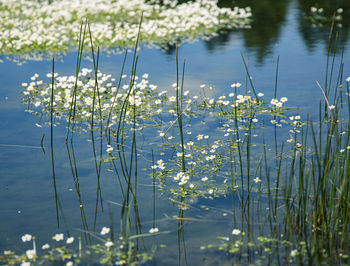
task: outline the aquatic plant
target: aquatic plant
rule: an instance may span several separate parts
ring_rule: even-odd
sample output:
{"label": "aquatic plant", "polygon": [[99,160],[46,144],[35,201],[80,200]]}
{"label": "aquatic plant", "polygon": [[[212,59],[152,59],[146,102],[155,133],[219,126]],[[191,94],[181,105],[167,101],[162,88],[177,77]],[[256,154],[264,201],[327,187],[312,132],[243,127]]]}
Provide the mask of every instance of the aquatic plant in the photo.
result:
{"label": "aquatic plant", "polygon": [[80,23],[87,18],[94,34],[93,40],[96,47],[117,49],[121,47],[133,47],[138,33],[139,17],[143,14],[141,42],[149,45],[164,46],[194,40],[198,38],[205,38],[216,35],[219,31],[224,29],[248,27],[252,11],[248,8],[219,8],[214,0],[205,0],[183,3],[175,1],[165,1],[161,4],[155,0],[150,1],[140,0],[121,0],[115,1],[107,0],[93,1],[95,0],[73,1],[47,1],[12,0],[10,1],[0,1],[0,49],[4,55],[32,54],[32,58],[39,57],[46,53],[68,52],[73,47],[78,47]]}
{"label": "aquatic plant", "polygon": [[[4,256],[0,257],[0,262],[7,263],[6,265],[10,265],[19,264],[23,266],[34,265],[43,265],[59,263],[68,266],[90,263],[125,265],[130,257],[134,257],[133,265],[142,264],[152,259],[152,251],[148,252],[133,252],[132,249],[125,251],[126,245],[134,246],[131,239],[128,244],[121,238],[115,242],[111,241],[111,238],[107,236],[110,232],[110,228],[104,226],[99,234],[93,234],[93,236],[100,243],[84,246],[80,237],[79,236],[77,242],[73,236],[66,237],[62,232],[54,235],[50,243],[42,244],[41,248],[36,246],[40,239],[28,234],[22,235],[22,242],[32,242],[32,246],[28,249],[22,252],[16,252],[9,250],[4,251]],[[143,237],[147,237],[157,235],[158,231],[152,228],[149,233],[143,235]]]}
{"label": "aquatic plant", "polygon": [[326,13],[325,11],[322,7],[312,6],[311,5],[309,12],[305,14],[305,18],[310,22],[312,26],[323,26],[327,24],[331,24],[333,20],[335,24],[335,25],[340,28],[342,27],[343,15],[343,8],[339,8],[337,10],[336,9],[332,15],[328,9]]}
{"label": "aquatic plant", "polygon": [[[336,77],[336,85],[332,87],[334,63],[327,60],[327,73],[324,87],[317,83],[324,98],[320,103],[318,120],[312,120],[298,110],[287,107],[288,98],[278,96],[277,89],[279,58],[277,62],[274,95],[272,99],[264,99],[264,93],[257,91],[253,83],[246,61],[242,55],[247,77],[244,85],[237,81],[227,85],[227,93],[219,96],[212,87],[201,84],[202,94],[192,95],[185,82],[185,60],[180,74],[177,50],[176,55],[176,82],[166,90],[160,90],[149,82],[147,73],[137,78],[137,50],[139,34],[135,45],[130,75],[124,74],[125,55],[120,78],[99,72],[99,48],[95,52],[89,24],[81,27],[76,75],[62,76],[54,72],[54,62],[45,82],[36,73],[23,85],[24,103],[28,105],[28,111],[40,117],[40,126],[49,125],[51,133],[52,167],[54,171],[53,127],[60,123],[67,127],[66,141],[70,164],[80,206],[88,260],[97,254],[99,262],[126,265],[141,263],[156,256],[156,236],[170,234],[156,218],[156,196],[158,192],[175,207],[175,215],[164,219],[176,221],[178,264],[187,260],[184,229],[188,222],[206,222],[205,215],[221,214],[225,223],[223,230],[228,233],[217,236],[217,243],[201,243],[197,250],[215,259],[237,263],[316,264],[349,263],[349,205],[350,189],[349,176],[350,134],[349,119],[350,111],[349,88],[350,78],[343,79],[343,61]],[[87,131],[92,145],[97,181],[95,220],[92,232],[88,229],[80,194],[76,161],[73,150],[73,136],[82,131]],[[121,207],[119,223],[119,238],[114,237],[114,228],[102,227],[99,235],[111,237],[101,240],[105,245],[91,243],[91,237],[96,238],[96,220],[98,207],[104,208],[100,184],[102,160],[115,175],[122,197],[122,203],[112,203]],[[50,250],[41,257],[36,247],[35,238],[28,234],[22,236],[24,242],[33,242],[33,247],[17,254],[6,249],[4,259],[8,263],[51,262],[79,263],[83,258],[80,243],[78,252],[68,248],[75,242],[71,235],[66,241],[66,245],[50,249],[50,244],[43,244],[43,250]],[[140,175],[152,185],[152,225],[145,230],[142,226],[137,199],[138,183]],[[90,45],[93,61],[93,69],[80,68],[85,32],[90,34]],[[197,203],[206,200],[210,201],[224,199],[226,209]],[[60,233],[53,236],[54,243],[62,243],[64,235]],[[151,235],[153,239],[152,247],[148,252],[146,239]],[[202,215],[189,216],[194,209]],[[55,191],[57,218],[59,214],[57,205],[58,199]],[[71,154],[69,150],[68,140],[71,144]]]}
{"label": "aquatic plant", "polygon": [[[149,74],[144,74],[140,82],[133,72],[129,78],[122,73],[122,83],[117,86],[119,80],[95,70],[83,69],[78,75],[75,130],[100,130],[95,126],[101,123],[106,130],[100,137],[104,136],[105,162],[118,172],[115,162],[122,162],[124,168],[126,185],[121,187],[124,194],[130,188],[130,203],[125,205],[124,223],[131,231],[130,216],[130,205],[135,195],[135,186],[131,184],[131,172],[126,163],[137,159],[135,149],[138,136],[152,134],[154,138],[144,145],[143,150],[153,149],[156,144],[164,155],[150,160],[149,168],[145,172],[151,176],[154,189],[158,187],[162,194],[181,210],[175,218],[179,223],[179,228],[184,228],[186,219],[185,212],[191,209],[198,199],[212,199],[232,196],[232,210],[224,212],[233,218],[233,223],[228,236],[218,236],[219,243],[203,245],[199,249],[210,255],[213,249],[226,253],[225,258],[240,263],[242,254],[247,254],[252,262],[281,260],[290,263],[336,260],[346,262],[348,246],[348,176],[349,137],[348,104],[350,78],[346,78],[346,85],[339,85],[334,100],[330,99],[329,88],[325,93],[325,104],[320,106],[320,120],[306,122],[301,119],[304,115],[284,106],[289,100],[285,97],[276,97],[266,101],[260,91],[255,98],[249,90],[241,94],[242,85],[236,82],[228,86],[231,90],[225,95],[216,96],[213,89],[201,84],[204,95],[192,95],[178,86],[179,81],[171,86],[179,94],[170,97],[167,91],[159,91],[157,86],[148,84]],[[50,83],[41,80],[34,74],[24,87],[24,101],[33,113],[40,116],[43,122],[52,114],[49,103],[52,99],[56,123],[68,121],[71,98],[73,93],[75,77],[54,75],[55,87],[53,96],[48,95]],[[105,245],[92,246],[107,259],[116,259],[117,250],[110,251],[119,244],[107,239]],[[6,250],[7,257],[18,260],[28,260],[36,257],[31,250],[20,256]],[[134,235],[122,233],[129,250],[134,240],[148,235],[140,231]],[[271,142],[266,144],[265,135],[275,136],[278,149],[267,150]],[[252,229],[256,213],[259,221],[266,221],[258,224],[258,229]],[[97,88],[92,86],[94,71],[99,93],[93,96]],[[150,234],[159,233],[154,221],[154,226],[149,230]],[[140,253],[141,258],[151,259],[150,253]],[[101,230],[102,235],[109,234],[109,227]],[[332,248],[324,246],[326,242],[337,248],[334,253]],[[285,252],[274,257],[274,249]],[[132,141],[127,143],[126,135],[131,133]],[[183,118],[183,124],[176,124],[181,114]],[[181,133],[175,127],[182,128],[183,140],[181,145]],[[92,108],[94,97],[97,110]],[[200,121],[201,127],[196,127],[196,120]],[[31,240],[30,236],[22,236],[26,240]],[[178,234],[181,240],[184,232]],[[54,239],[62,239],[59,234]],[[111,120],[107,123],[110,112]],[[129,159],[124,161],[129,153]],[[95,122],[91,123],[92,116]]]}

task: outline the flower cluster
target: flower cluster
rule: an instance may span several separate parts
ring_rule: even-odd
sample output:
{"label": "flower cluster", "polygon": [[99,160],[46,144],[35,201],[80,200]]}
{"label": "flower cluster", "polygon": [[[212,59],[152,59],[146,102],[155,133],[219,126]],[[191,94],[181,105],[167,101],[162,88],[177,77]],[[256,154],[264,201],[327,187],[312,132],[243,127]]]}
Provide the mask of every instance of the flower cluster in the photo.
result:
{"label": "flower cluster", "polygon": [[[79,256],[76,250],[74,243],[75,238],[72,236],[67,236],[65,243],[62,242],[65,238],[64,233],[58,233],[52,236],[53,243],[51,245],[47,243],[41,246],[41,251],[37,250],[36,238],[29,234],[24,234],[21,238],[23,242],[32,242],[32,248],[26,249],[25,251],[18,253],[17,251],[7,250],[4,251],[0,261],[3,262],[7,265],[19,265],[23,266],[38,265],[46,265],[57,264],[69,266],[95,263],[101,264],[101,261],[112,257],[114,262],[118,258],[116,265],[125,265],[125,260],[126,256],[141,257],[137,260],[141,263],[151,259],[151,254],[147,253],[143,253],[136,251],[130,252],[125,248],[129,245],[133,246],[135,244],[131,241],[127,242],[121,237],[119,237],[119,241],[113,241],[109,238],[106,239],[98,238],[104,244],[85,245],[86,252],[82,253],[82,244],[80,236],[77,244],[79,247]],[[102,227],[100,234],[105,235],[109,233],[111,229],[107,227]],[[156,227],[149,230],[149,234],[156,234],[160,230]],[[96,257],[90,255],[94,252]],[[102,262],[102,264],[106,264],[108,262]]]}
{"label": "flower cluster", "polygon": [[[230,159],[227,153],[229,149],[234,153],[238,152],[238,147],[246,144],[248,133],[253,137],[258,137],[257,131],[260,127],[264,127],[264,121],[269,121],[277,127],[289,124],[291,137],[287,142],[296,142],[296,135],[304,124],[301,120],[300,115],[291,115],[287,120],[285,115],[287,96],[265,102],[263,98],[263,93],[259,92],[255,98],[249,90],[246,94],[240,94],[241,83],[232,83],[228,95],[211,96],[207,95],[200,98],[196,95],[192,96],[185,89],[181,99],[183,104],[182,118],[184,122],[183,132],[185,132],[183,146],[178,141],[176,124],[178,120],[178,100],[176,96],[171,95],[171,90],[158,90],[156,85],[149,84],[148,74],[144,74],[141,78],[122,75],[120,86],[118,81],[110,75],[97,72],[96,81],[91,69],[83,68],[79,74],[78,79],[74,76],[60,76],[56,72],[53,76],[55,82],[53,96],[51,96],[52,82],[43,83],[38,74],[33,75],[28,83],[23,83],[25,98],[24,102],[29,104],[31,112],[40,115],[50,113],[52,99],[55,116],[67,121],[73,104],[76,110],[74,121],[79,122],[89,129],[94,129],[95,125],[91,126],[92,116],[97,124],[101,121],[104,128],[109,129],[113,138],[113,131],[117,130],[122,106],[126,106],[125,115],[125,126],[132,130],[135,125],[138,134],[148,137],[150,147],[156,144],[164,151],[159,154],[164,157],[156,159],[149,168],[153,177],[159,181],[159,188],[163,189],[168,177],[173,181],[167,189],[174,198],[185,195],[191,197],[203,196],[212,198],[224,193],[234,185],[226,183],[229,179],[226,172]],[[118,149],[111,140],[104,148],[109,158],[104,161],[109,162],[115,159],[114,155]],[[264,178],[254,177],[254,183],[261,184]],[[194,126],[197,117],[200,117],[202,126]],[[104,228],[100,234],[108,234],[108,229]],[[47,74],[48,79],[52,79],[52,74]],[[170,86],[177,89],[177,83]],[[136,120],[134,125],[134,112]],[[207,85],[201,85],[202,89]],[[208,136],[212,133],[216,136]]]}
{"label": "flower cluster", "polygon": [[275,98],[270,101],[271,105],[275,106],[275,107],[279,108],[283,106],[283,102],[284,103],[288,101],[287,97],[282,97],[279,102],[277,98],[276,100]]}
{"label": "flower cluster", "polygon": [[71,46],[77,46],[81,22],[86,18],[89,22],[94,41],[98,47],[105,48],[127,46],[133,46],[138,32],[138,24],[143,13],[143,20],[141,29],[143,42],[151,44],[155,43],[160,44],[173,43],[180,39],[193,39],[203,36],[211,36],[221,29],[226,28],[240,28],[249,26],[251,14],[250,8],[221,8],[217,6],[217,1],[209,0],[192,1],[180,4],[175,0],[168,4],[160,4],[156,1],[138,0],[101,0],[97,2],[92,0],[34,1],[28,0],[0,1],[0,49],[6,54],[30,53],[34,51],[68,51]]}
{"label": "flower cluster", "polygon": [[[151,111],[156,105],[148,103],[156,97],[163,100],[165,95],[157,97],[155,90],[156,86],[148,83],[147,75],[143,75],[144,78],[140,79],[136,76],[129,79],[123,74],[123,79],[124,85],[117,87],[116,79],[109,74],[103,74],[98,71],[96,83],[91,69],[83,68],[79,74],[77,80],[75,76],[59,76],[56,72],[54,75],[54,84],[53,107],[57,118],[63,118],[68,121],[72,108],[75,108],[75,122],[84,122],[88,124],[92,117],[98,121],[101,119],[108,123],[109,128],[116,124],[119,118],[117,112],[126,99],[131,107],[134,106],[138,107],[138,113],[139,117],[152,115]],[[50,112],[52,84],[49,84],[53,74],[47,73],[47,82],[40,81],[38,73],[33,75],[30,82],[22,83],[24,98],[24,103],[28,103],[30,111],[39,116]],[[113,147],[109,145],[106,150],[110,153],[113,151]],[[128,112],[128,116],[132,117],[132,113]],[[133,79],[134,81],[130,89],[130,84]],[[156,106],[159,110],[160,105]]]}

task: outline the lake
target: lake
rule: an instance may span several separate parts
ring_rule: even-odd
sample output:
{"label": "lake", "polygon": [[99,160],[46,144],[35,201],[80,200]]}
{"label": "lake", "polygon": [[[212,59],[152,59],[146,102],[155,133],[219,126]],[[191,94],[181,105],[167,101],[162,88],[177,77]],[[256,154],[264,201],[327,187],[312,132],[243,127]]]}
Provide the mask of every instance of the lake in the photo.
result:
{"label": "lake", "polygon": [[[285,180],[289,173],[285,164],[278,168],[279,152],[274,153],[274,146],[278,141],[278,150],[294,133],[282,128],[274,143],[274,127],[268,114],[257,117],[265,133],[254,138],[255,131],[249,131],[248,143],[259,145],[263,142],[271,146],[266,157],[261,156],[263,148],[247,152],[242,145],[242,153],[251,163],[242,163],[244,171],[235,165],[230,169],[230,162],[222,163],[226,157],[220,157],[229,146],[224,137],[225,124],[235,125],[235,116],[226,119],[226,113],[219,108],[206,110],[198,102],[199,115],[186,114],[188,106],[184,105],[183,132],[179,133],[178,118],[169,112],[155,117],[146,111],[142,115],[151,117],[145,122],[133,123],[133,118],[125,113],[125,129],[121,137],[111,134],[113,151],[106,152],[108,141],[100,132],[98,122],[93,137],[83,117],[80,129],[74,132],[74,141],[66,143],[67,123],[65,114],[60,114],[64,120],[50,128],[50,116],[37,117],[28,111],[28,104],[23,104],[23,83],[31,83],[30,78],[37,72],[39,79],[50,84],[52,78],[45,76],[53,71],[51,58],[40,60],[24,60],[19,64],[13,55],[2,54],[0,66],[1,89],[0,94],[1,131],[0,152],[0,251],[11,250],[20,254],[31,248],[31,244],[21,242],[21,237],[27,233],[35,236],[38,250],[46,243],[54,246],[52,236],[59,233],[75,237],[75,249],[81,236],[82,246],[105,242],[107,237],[100,235],[103,226],[113,229],[106,235],[117,245],[120,235],[130,223],[129,236],[141,235],[130,240],[133,244],[132,250],[154,255],[152,260],[144,259],[146,265],[216,265],[278,264],[319,263],[319,257],[311,259],[297,243],[305,240],[307,246],[313,242],[311,233],[301,232],[286,236],[285,204],[282,189],[278,199],[269,196],[275,189],[276,167],[281,170],[281,180]],[[268,105],[275,96],[276,70],[278,65],[277,98],[287,97],[285,105],[294,116],[300,115],[302,121],[319,119],[319,104],[325,100],[317,81],[324,90],[326,72],[333,87],[340,78],[345,85],[349,75],[350,43],[349,32],[350,4],[346,1],[320,1],[317,8],[323,8],[324,16],[330,18],[333,12],[342,7],[342,19],[335,22],[333,37],[338,34],[336,51],[328,48],[331,21],[307,17],[314,2],[297,0],[281,1],[255,1],[218,1],[221,6],[251,6],[253,17],[251,28],[224,30],[210,39],[185,42],[178,48],[180,85],[182,81],[182,66],[185,59],[183,89],[191,100],[204,97],[213,98],[234,93],[237,83],[243,84],[240,88],[242,95],[252,91],[251,80],[257,93],[263,93]],[[170,105],[174,104],[170,98],[176,96],[173,84],[177,82],[176,49],[174,45],[161,49],[140,44],[136,74],[139,82],[145,73],[149,83],[157,85],[157,93],[166,90]],[[181,137],[186,144],[187,154],[193,153],[194,158],[186,158],[186,163],[195,161],[203,155],[205,169],[193,170],[190,179],[194,187],[202,187],[195,193],[181,191],[173,180],[187,182],[181,170]],[[102,51],[99,57],[99,69],[102,73],[111,74],[118,82],[125,54]],[[59,76],[74,76],[77,59],[77,50],[58,56],[54,67]],[[94,68],[91,53],[85,52],[80,68]],[[333,247],[342,255],[349,254],[349,245],[335,241]],[[126,61],[124,73],[131,76],[133,52],[131,48]],[[271,188],[268,179],[263,158],[271,163]],[[212,162],[205,155],[211,149],[216,161],[208,167],[205,160]],[[349,164],[348,157],[341,157],[334,165]],[[336,264],[349,264],[349,259],[341,255]],[[347,131],[348,115],[345,111],[342,127]],[[329,107],[336,100],[332,90],[329,97]],[[345,136],[338,149],[346,149],[347,141]],[[164,160],[167,172],[162,172],[159,160]],[[345,243],[348,238],[349,229],[342,231]],[[292,198],[297,198],[297,186],[292,188]],[[327,253],[324,259],[326,265],[333,257]],[[329,74],[334,54],[334,72]],[[94,254],[94,263],[98,264],[99,254]],[[330,62],[327,71],[327,57],[330,52]],[[230,161],[238,161],[238,152]],[[153,234],[148,231],[155,228],[160,231]],[[89,260],[84,257],[81,264],[88,264]],[[226,241],[225,236],[235,245],[230,246]],[[127,183],[128,176],[136,186]],[[174,145],[169,135],[179,142]],[[117,131],[118,121],[111,127]],[[209,180],[207,185],[203,179],[207,175]],[[300,206],[297,200],[290,205]],[[147,105],[154,105],[151,97]],[[121,156],[116,151],[124,148]],[[250,182],[247,176],[247,168],[250,172]],[[124,208],[127,201],[131,209]],[[247,68],[251,78],[247,80]],[[282,245],[284,240],[291,244]],[[182,173],[177,180],[176,173]],[[227,185],[232,183],[231,191]]]}

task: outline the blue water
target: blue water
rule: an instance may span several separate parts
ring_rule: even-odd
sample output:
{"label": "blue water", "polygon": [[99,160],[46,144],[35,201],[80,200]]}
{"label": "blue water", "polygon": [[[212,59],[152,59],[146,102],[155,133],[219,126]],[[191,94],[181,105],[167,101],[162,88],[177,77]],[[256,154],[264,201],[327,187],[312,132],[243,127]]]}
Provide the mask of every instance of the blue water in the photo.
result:
{"label": "blue water", "polygon": [[[15,249],[23,234],[28,233],[38,236],[38,246],[49,241],[54,233],[70,231],[74,236],[75,228],[82,228],[80,209],[70,170],[65,143],[65,128],[57,126],[54,131],[55,139],[55,157],[57,189],[64,217],[60,211],[60,228],[57,224],[56,207],[51,167],[49,141],[50,133],[48,127],[40,128],[35,126],[39,119],[25,112],[26,106],[22,105],[21,82],[27,82],[34,73],[38,73],[43,78],[51,69],[51,61],[27,61],[23,65],[19,65],[3,56],[3,61],[0,65],[0,77],[1,83],[0,98],[0,250]],[[298,107],[300,113],[315,116],[319,102],[323,96],[315,81],[323,85],[326,71],[327,43],[325,38],[321,39],[329,29],[307,26],[302,21],[299,7],[297,1],[291,1],[286,6],[286,13],[283,21],[278,24],[278,34],[267,40],[259,40],[259,34],[254,30],[233,31],[217,37],[209,41],[199,41],[182,45],[179,49],[180,62],[186,59],[185,89],[189,89],[192,95],[199,95],[201,83],[213,86],[218,95],[230,93],[232,82],[246,83],[246,75],[241,53],[248,62],[251,76],[257,92],[263,92],[267,99],[273,98],[277,57],[279,56],[278,97],[289,97],[288,106]],[[96,199],[96,175],[93,161],[91,144],[87,142],[88,134],[83,134],[76,138],[75,143],[82,197],[89,227],[93,227]],[[149,73],[149,81],[162,89],[171,89],[171,85],[176,81],[175,52],[142,48],[139,52],[138,74]],[[109,225],[108,200],[121,203],[121,196],[115,176],[104,168],[101,182],[105,211],[98,210],[97,230]],[[140,211],[146,232],[151,226],[151,179],[141,176],[138,198]],[[123,55],[110,55],[102,54],[100,62],[100,68],[102,72],[119,76]],[[72,52],[57,62],[55,71],[63,75],[73,75],[75,67],[76,53]],[[350,57],[349,30],[345,25],[339,32],[344,50],[344,77],[350,76],[350,68],[348,64]],[[168,200],[157,200],[157,219],[163,219],[166,212],[169,216],[177,214],[177,208],[171,208]],[[206,225],[190,227],[188,238],[194,237],[192,250],[196,250],[195,243],[201,242]],[[165,263],[176,263],[176,255],[171,258],[168,251],[161,251],[159,257],[163,255],[168,257],[159,261]],[[111,209],[117,221],[120,210],[118,206],[112,205]],[[335,70],[339,69],[340,53],[338,53],[335,62]],[[45,154],[41,149],[40,142],[44,133]],[[170,250],[176,248],[176,242],[171,242],[167,244]],[[92,63],[86,59],[83,66],[92,68]],[[223,232],[230,233],[231,227],[217,230]],[[306,37],[303,32],[312,30],[313,35]],[[169,222],[169,226],[175,230],[177,222]],[[223,224],[229,223],[229,219],[221,218]],[[159,227],[167,227],[168,223],[163,221]],[[169,238],[176,240],[176,233]],[[215,240],[215,231],[210,237]],[[194,254],[190,261],[196,261]],[[155,151],[157,156],[162,151]]]}

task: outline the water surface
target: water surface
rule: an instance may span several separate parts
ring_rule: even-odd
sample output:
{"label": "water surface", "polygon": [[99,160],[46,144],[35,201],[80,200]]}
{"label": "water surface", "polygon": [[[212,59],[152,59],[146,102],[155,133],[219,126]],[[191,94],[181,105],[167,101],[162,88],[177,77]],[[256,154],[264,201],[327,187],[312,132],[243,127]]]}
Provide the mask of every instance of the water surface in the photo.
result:
{"label": "water surface", "polygon": [[[191,95],[201,94],[200,84],[214,87],[218,96],[232,91],[231,84],[235,82],[246,83],[246,75],[241,52],[248,63],[252,80],[257,91],[264,93],[267,99],[273,98],[277,60],[279,56],[278,97],[288,97],[288,106],[297,107],[305,120],[307,115],[316,116],[319,102],[323,96],[316,83],[324,84],[328,46],[329,26],[310,25],[303,16],[303,12],[307,12],[312,3],[303,1],[258,1],[252,5],[255,20],[250,29],[222,33],[210,40],[183,44],[179,49],[180,61],[186,59],[185,88],[190,90]],[[39,119],[25,112],[26,107],[22,103],[22,82],[28,82],[30,77],[37,72],[44,80],[45,74],[51,71],[51,61],[28,61],[20,65],[8,59],[3,55],[0,71],[1,88],[0,93],[0,140],[0,250],[17,248],[21,236],[28,233],[38,236],[39,245],[48,242],[53,234],[60,232],[80,233],[75,229],[83,228],[80,212],[80,206],[69,166],[67,149],[64,141],[66,129],[57,125],[54,130],[54,138],[57,193],[59,197],[59,228],[57,223],[56,202],[52,176],[49,141],[50,132],[48,126],[36,127]],[[206,214],[197,210],[201,203],[194,204],[194,209],[188,211],[188,216],[215,221],[209,222],[189,223],[185,235],[187,242],[189,266],[205,255],[198,248],[203,244],[209,244],[220,234],[230,235],[233,221],[222,214],[226,211],[213,211]],[[87,141],[89,133],[75,136],[75,155],[77,159],[81,193],[89,230],[93,230],[96,212],[97,186],[91,143]],[[166,51],[141,47],[137,74],[149,73],[149,80],[161,89],[172,91],[171,85],[176,81],[175,53],[174,46]],[[170,217],[178,213],[178,209],[170,204],[170,200],[162,198],[159,192],[157,196],[156,212],[157,219],[161,219],[158,225],[161,230],[174,230],[168,235],[159,237],[159,243],[166,243],[168,247],[158,252],[157,259],[160,264],[177,264],[177,244],[176,221],[166,220],[165,213]],[[99,207],[97,211],[96,231],[110,224],[108,201],[121,202],[120,190],[115,176],[103,165],[101,184],[104,211]],[[140,214],[145,232],[152,227],[151,203],[152,197],[152,180],[140,170],[138,199]],[[335,28],[339,33],[335,69],[339,68],[341,52],[343,52],[344,76],[350,76],[350,70],[347,64],[350,58],[348,18]],[[100,70],[118,76],[122,65],[123,55],[108,55],[104,52],[100,59]],[[62,57],[56,64],[56,71],[63,75],[73,75],[75,68],[76,53],[72,52]],[[202,203],[206,205],[213,205],[224,210],[231,208],[227,201],[219,199],[215,201]],[[112,204],[110,210],[118,224],[120,208]],[[341,2],[337,7],[343,7],[346,13],[350,11],[349,3]],[[151,161],[140,162],[140,169],[151,167]],[[39,145],[44,134],[45,154]],[[93,67],[89,60],[83,60],[84,67]],[[161,150],[155,150],[156,159],[161,158]],[[130,62],[126,68],[130,70]]]}

